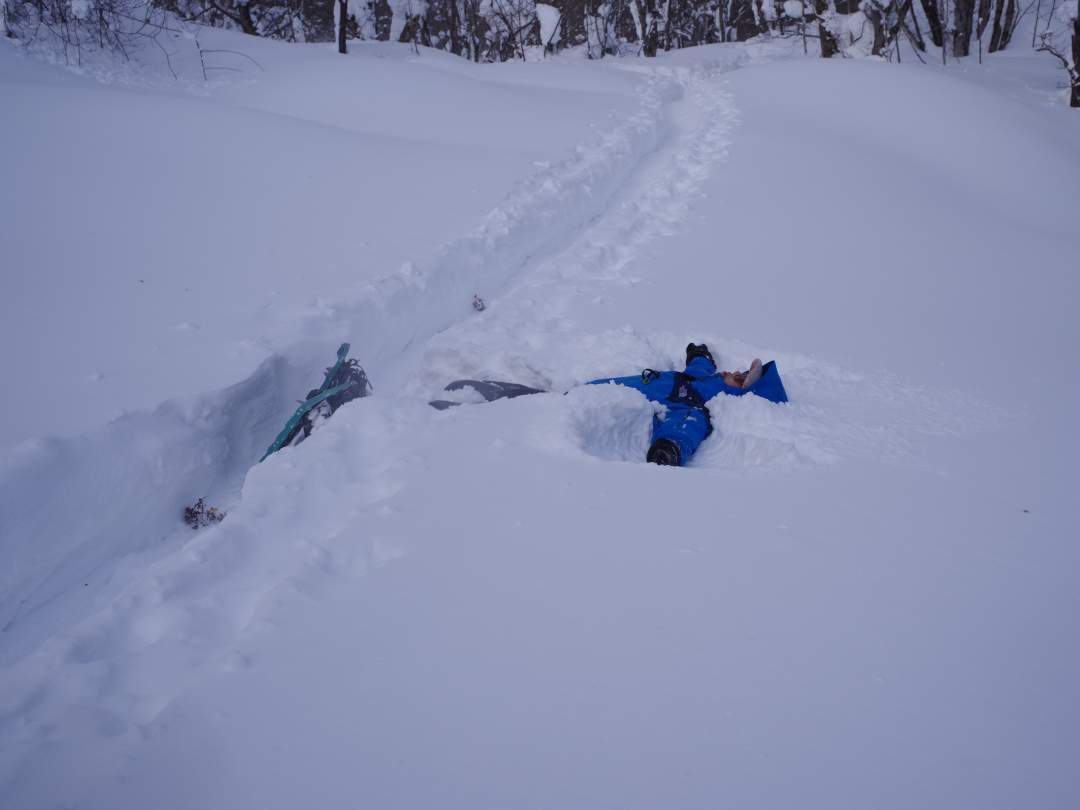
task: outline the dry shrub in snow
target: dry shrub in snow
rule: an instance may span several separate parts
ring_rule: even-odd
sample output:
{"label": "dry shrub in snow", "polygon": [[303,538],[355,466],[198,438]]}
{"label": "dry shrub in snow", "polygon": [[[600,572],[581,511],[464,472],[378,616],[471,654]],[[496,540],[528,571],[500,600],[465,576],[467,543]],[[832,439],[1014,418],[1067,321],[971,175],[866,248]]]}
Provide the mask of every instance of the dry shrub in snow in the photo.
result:
{"label": "dry shrub in snow", "polygon": [[194,504],[185,507],[183,515],[184,522],[194,530],[222,521],[227,514],[216,507],[206,505],[203,498],[199,498]]}

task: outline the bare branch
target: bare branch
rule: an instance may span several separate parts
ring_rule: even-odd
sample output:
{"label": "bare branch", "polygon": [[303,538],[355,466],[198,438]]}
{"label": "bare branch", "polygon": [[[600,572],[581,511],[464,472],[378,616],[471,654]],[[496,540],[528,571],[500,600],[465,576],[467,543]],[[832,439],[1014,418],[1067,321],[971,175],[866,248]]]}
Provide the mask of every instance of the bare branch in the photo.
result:
{"label": "bare branch", "polygon": [[227,53],[242,57],[249,60],[258,67],[261,71],[265,72],[265,68],[256,60],[252,57],[244,53],[238,51],[227,49],[204,49],[203,53]]}

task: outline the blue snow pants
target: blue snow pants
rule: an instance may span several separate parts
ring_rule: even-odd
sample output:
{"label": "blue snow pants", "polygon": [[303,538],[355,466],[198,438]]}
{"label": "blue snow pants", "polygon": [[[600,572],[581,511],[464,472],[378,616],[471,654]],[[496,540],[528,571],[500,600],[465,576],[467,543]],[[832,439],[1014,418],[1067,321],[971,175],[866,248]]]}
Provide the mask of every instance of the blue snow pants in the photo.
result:
{"label": "blue snow pants", "polygon": [[653,417],[652,442],[666,438],[678,446],[682,464],[687,463],[713,429],[709,412],[706,403],[720,393],[736,396],[754,393],[774,402],[787,402],[787,396],[774,362],[765,363],[762,376],[754,385],[746,389],[731,387],[724,383],[713,362],[703,355],[692,358],[684,372],[644,370],[641,375],[593,380],[587,384],[617,384],[640,391],[648,400],[663,403],[668,411],[663,419],[658,415]]}

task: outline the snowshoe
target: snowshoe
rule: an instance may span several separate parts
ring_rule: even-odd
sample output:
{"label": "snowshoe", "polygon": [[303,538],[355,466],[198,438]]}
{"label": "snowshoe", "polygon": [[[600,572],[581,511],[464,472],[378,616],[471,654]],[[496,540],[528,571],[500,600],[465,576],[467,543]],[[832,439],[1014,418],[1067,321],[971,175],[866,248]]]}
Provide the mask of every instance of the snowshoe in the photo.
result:
{"label": "snowshoe", "polygon": [[342,405],[352,400],[370,395],[373,390],[365,371],[355,359],[347,359],[350,345],[344,342],[339,348],[336,362],[327,369],[321,386],[308,392],[307,398],[303,401],[267,450],[260,462],[282,447],[297,445],[309,436],[314,429],[327,419]]}
{"label": "snowshoe", "polygon": [[489,402],[501,399],[541,393],[548,393],[544,390],[535,388],[516,383],[488,380],[457,380],[449,384],[443,389],[447,392],[453,392],[459,394],[458,398],[434,400],[428,403],[439,411],[471,402]]}

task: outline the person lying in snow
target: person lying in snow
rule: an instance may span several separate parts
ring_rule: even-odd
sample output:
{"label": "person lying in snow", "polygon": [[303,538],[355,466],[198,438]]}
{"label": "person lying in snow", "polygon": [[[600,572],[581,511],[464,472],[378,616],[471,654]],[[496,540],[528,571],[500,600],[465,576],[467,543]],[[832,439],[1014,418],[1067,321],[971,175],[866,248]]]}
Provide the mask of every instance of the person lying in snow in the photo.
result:
{"label": "person lying in snow", "polygon": [[667,408],[664,417],[654,416],[651,445],[645,458],[649,462],[663,465],[680,466],[688,462],[700,445],[712,432],[711,418],[705,403],[720,393],[738,396],[751,392],[777,403],[788,401],[774,361],[763,365],[759,359],[754,359],[747,371],[719,371],[707,345],[690,343],[687,347],[684,372],[645,370],[638,376],[597,379],[586,384],[615,384],[637,389],[651,401],[663,403]]}

